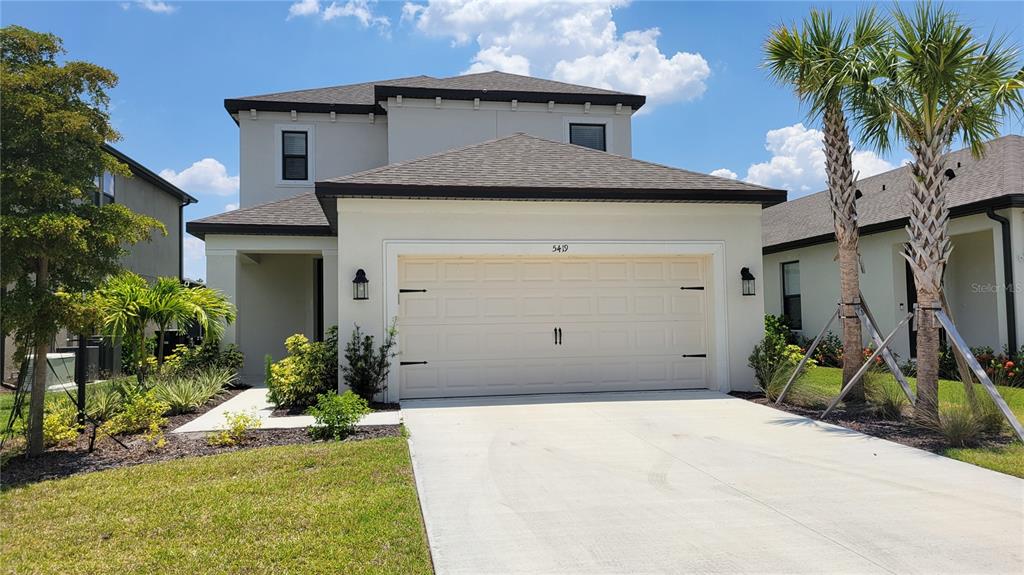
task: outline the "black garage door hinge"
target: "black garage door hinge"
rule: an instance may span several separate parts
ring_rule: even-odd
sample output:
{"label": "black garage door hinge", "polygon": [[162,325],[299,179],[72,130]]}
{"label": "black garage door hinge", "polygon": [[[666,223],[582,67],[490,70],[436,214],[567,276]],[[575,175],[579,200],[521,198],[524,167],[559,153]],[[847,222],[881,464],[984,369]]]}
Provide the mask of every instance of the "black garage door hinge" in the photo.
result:
{"label": "black garage door hinge", "polygon": [[679,288],[682,290],[700,290],[702,291],[706,288],[703,286],[684,286]]}
{"label": "black garage door hinge", "polygon": [[404,362],[404,361],[399,363],[400,366],[413,365],[425,365],[429,363],[426,361],[420,361]]}
{"label": "black garage door hinge", "polygon": [[429,290],[425,289],[399,289],[399,293],[425,293]]}
{"label": "black garage door hinge", "polygon": [[684,354],[680,357],[687,358],[705,358],[708,356],[705,354]]}

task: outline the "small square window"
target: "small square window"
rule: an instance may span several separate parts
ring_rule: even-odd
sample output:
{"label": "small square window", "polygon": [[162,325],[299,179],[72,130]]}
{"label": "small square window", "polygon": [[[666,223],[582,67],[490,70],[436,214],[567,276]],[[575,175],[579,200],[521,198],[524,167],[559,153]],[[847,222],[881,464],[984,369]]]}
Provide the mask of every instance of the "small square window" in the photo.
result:
{"label": "small square window", "polygon": [[571,123],[569,126],[569,135],[570,143],[602,151],[606,151],[606,137],[605,132],[606,126],[603,124],[591,124]]}
{"label": "small square window", "polygon": [[284,131],[282,135],[282,180],[308,180],[308,132]]}

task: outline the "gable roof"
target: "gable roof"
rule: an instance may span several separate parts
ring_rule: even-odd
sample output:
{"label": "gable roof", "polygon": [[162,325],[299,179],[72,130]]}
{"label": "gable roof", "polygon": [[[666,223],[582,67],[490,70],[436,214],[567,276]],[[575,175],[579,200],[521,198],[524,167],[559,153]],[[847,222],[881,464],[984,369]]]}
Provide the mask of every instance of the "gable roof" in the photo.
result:
{"label": "gable roof", "polygon": [[108,144],[104,143],[102,147],[104,151],[113,156],[119,161],[128,165],[133,175],[142,179],[155,186],[166,193],[178,199],[181,203],[186,205],[199,202],[196,198],[185,192],[165,179],[135,160]]}
{"label": "gable roof", "polygon": [[644,96],[526,76],[493,71],[484,73],[438,78],[423,75],[403,78],[226,99],[223,104],[230,114],[247,109],[325,113],[332,112],[354,114],[371,113],[387,114],[377,103],[391,96],[402,95],[413,98],[427,98],[440,97],[450,99],[470,100],[477,98],[486,101],[508,101],[515,99],[526,102],[586,103],[612,105],[619,103],[637,110],[646,103]]}
{"label": "gable roof", "polygon": [[[947,201],[952,217],[982,212],[990,207],[997,208],[1024,205],[1024,136],[1010,135],[993,140],[986,145],[986,155],[981,159],[975,159],[967,148],[951,152],[946,158],[947,168],[953,170],[955,177],[946,183]],[[763,212],[762,227],[764,253],[773,253],[804,246],[834,241],[834,228],[827,190],[770,207]],[[862,235],[905,227],[911,207],[906,196],[906,188],[911,182],[910,167],[904,166],[894,170],[859,180],[856,185],[863,195],[857,202],[858,222]]]}
{"label": "gable roof", "polygon": [[189,234],[205,240],[205,234],[277,235],[329,236],[333,234],[326,217],[314,193],[308,192],[294,197],[231,211],[188,222],[185,227]]}

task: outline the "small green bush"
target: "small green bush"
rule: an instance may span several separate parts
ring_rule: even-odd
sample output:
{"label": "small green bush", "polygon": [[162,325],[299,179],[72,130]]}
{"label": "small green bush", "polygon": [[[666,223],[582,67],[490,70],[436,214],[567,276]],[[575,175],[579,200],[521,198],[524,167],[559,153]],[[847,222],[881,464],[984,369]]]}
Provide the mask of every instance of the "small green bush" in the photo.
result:
{"label": "small green bush", "polygon": [[318,439],[329,439],[340,440],[351,434],[360,419],[371,411],[366,400],[351,391],[347,391],[343,394],[329,393],[319,395],[315,406],[309,408],[308,413],[314,417],[316,423],[309,428],[309,434]]}
{"label": "small green bush", "polygon": [[235,344],[229,344],[222,349],[218,341],[208,341],[193,347],[182,345],[176,346],[171,354],[166,357],[162,368],[163,372],[186,373],[192,373],[212,369],[225,369],[237,374],[241,370],[244,360],[244,355]]}
{"label": "small green bush", "polygon": [[262,423],[260,419],[254,415],[243,412],[225,412],[225,426],[223,430],[213,433],[208,436],[207,440],[210,445],[221,447],[234,446],[242,443],[245,439],[249,431],[261,427]]}
{"label": "small green bush", "polygon": [[269,400],[277,406],[290,409],[308,407],[314,403],[319,394],[337,390],[337,329],[332,328],[324,342],[311,342],[303,334],[296,334],[288,338],[285,343],[289,356],[271,365],[267,383]]}
{"label": "small green bush", "polygon": [[932,426],[943,436],[949,447],[970,447],[978,444],[984,432],[984,423],[969,405],[953,405],[941,408],[937,422],[933,422]]}
{"label": "small green bush", "polygon": [[156,399],[167,404],[172,415],[192,412],[200,408],[213,398],[218,396],[235,381],[236,373],[229,368],[211,367],[188,373],[180,373],[168,376],[164,375],[157,377],[152,389]]}
{"label": "small green bush", "polygon": [[163,415],[169,411],[169,405],[157,399],[152,391],[141,392],[135,391],[126,396],[122,411],[112,417],[102,424],[101,430],[110,435],[128,434],[144,431],[154,436],[167,422]]}
{"label": "small green bush", "polygon": [[108,420],[123,409],[124,397],[112,382],[101,382],[86,387],[86,413],[93,420],[101,423]]}
{"label": "small green bush", "polygon": [[386,390],[391,360],[396,354],[394,350],[397,333],[396,325],[393,321],[386,334],[383,342],[378,349],[375,345],[374,337],[363,333],[357,324],[345,349],[345,364],[342,371],[345,384],[358,395],[368,401],[372,401],[375,395]]}
{"label": "small green bush", "polygon": [[54,400],[47,401],[44,408],[43,427],[44,444],[48,446],[62,445],[74,442],[80,433],[80,427],[78,423],[76,406],[66,399],[59,398]]}
{"label": "small green bush", "polygon": [[[824,336],[815,349],[813,357],[819,365],[827,367],[842,367],[842,359],[843,345],[841,339],[836,335],[830,331]],[[813,340],[804,340],[802,346],[805,348],[809,347]]]}
{"label": "small green bush", "polygon": [[863,378],[867,402],[872,406],[875,413],[879,418],[893,421],[901,419],[905,408],[909,403],[902,388],[895,381],[891,381],[884,372],[870,370]]}

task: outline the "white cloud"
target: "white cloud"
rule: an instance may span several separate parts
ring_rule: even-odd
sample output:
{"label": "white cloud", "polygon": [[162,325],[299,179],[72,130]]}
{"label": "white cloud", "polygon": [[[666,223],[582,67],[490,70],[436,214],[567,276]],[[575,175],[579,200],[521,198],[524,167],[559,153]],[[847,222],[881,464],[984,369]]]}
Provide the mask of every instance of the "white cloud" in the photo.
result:
{"label": "white cloud", "polygon": [[321,11],[321,6],[319,0],[300,0],[290,5],[287,20],[298,17],[315,16],[319,14],[323,21],[330,21],[340,18],[351,17],[357,20],[363,28],[375,27],[384,35],[390,34],[391,21],[387,17],[374,14],[372,7],[378,0],[348,0],[342,3],[333,2]]}
{"label": "white cloud", "polygon": [[159,175],[192,195],[203,194],[211,194],[221,196],[237,195],[239,188],[239,176],[229,176],[226,167],[214,158],[205,158],[193,163],[190,167],[179,172],[169,169],[163,169]]}
{"label": "white cloud", "polygon": [[320,11],[320,4],[319,0],[301,0],[290,5],[287,19],[289,20],[295,17],[299,17],[317,15]]}
{"label": "white cloud", "polygon": [[[769,131],[766,136],[766,149],[773,155],[768,161],[751,165],[748,169],[745,180],[752,183],[789,190],[791,194],[791,199],[822,190],[826,188],[825,157],[823,149],[823,132],[806,127],[801,122],[793,125]],[[853,155],[854,169],[859,178],[865,178],[895,168],[892,164],[870,151],[855,151]]]}
{"label": "white cloud", "polygon": [[203,241],[193,236],[185,234],[184,239],[184,275],[191,279],[198,280],[206,277],[206,266],[205,245]]}
{"label": "white cloud", "polygon": [[655,28],[619,33],[612,11],[627,4],[626,0],[605,0],[562,2],[543,0],[429,0],[427,4],[406,3],[403,8],[402,22],[412,22],[423,34],[451,38],[454,45],[465,45],[475,41],[478,50],[466,72],[497,70],[515,73],[531,70],[535,74],[561,80],[647,95],[652,104],[696,99],[703,94],[711,70],[704,58],[698,53],[678,52],[668,55],[658,47],[659,30]]}
{"label": "white cloud", "polygon": [[[178,7],[159,0],[138,0],[134,5],[151,12],[163,14],[169,14],[175,12],[178,8]],[[122,3],[121,7],[126,10],[130,9],[133,4],[129,3]]]}
{"label": "white cloud", "polygon": [[714,170],[709,175],[731,179],[738,179],[738,174],[728,169],[724,168]]}
{"label": "white cloud", "polygon": [[227,205],[226,203],[224,210],[226,211],[230,211],[237,210],[239,206],[238,205],[237,203],[228,203]]}

